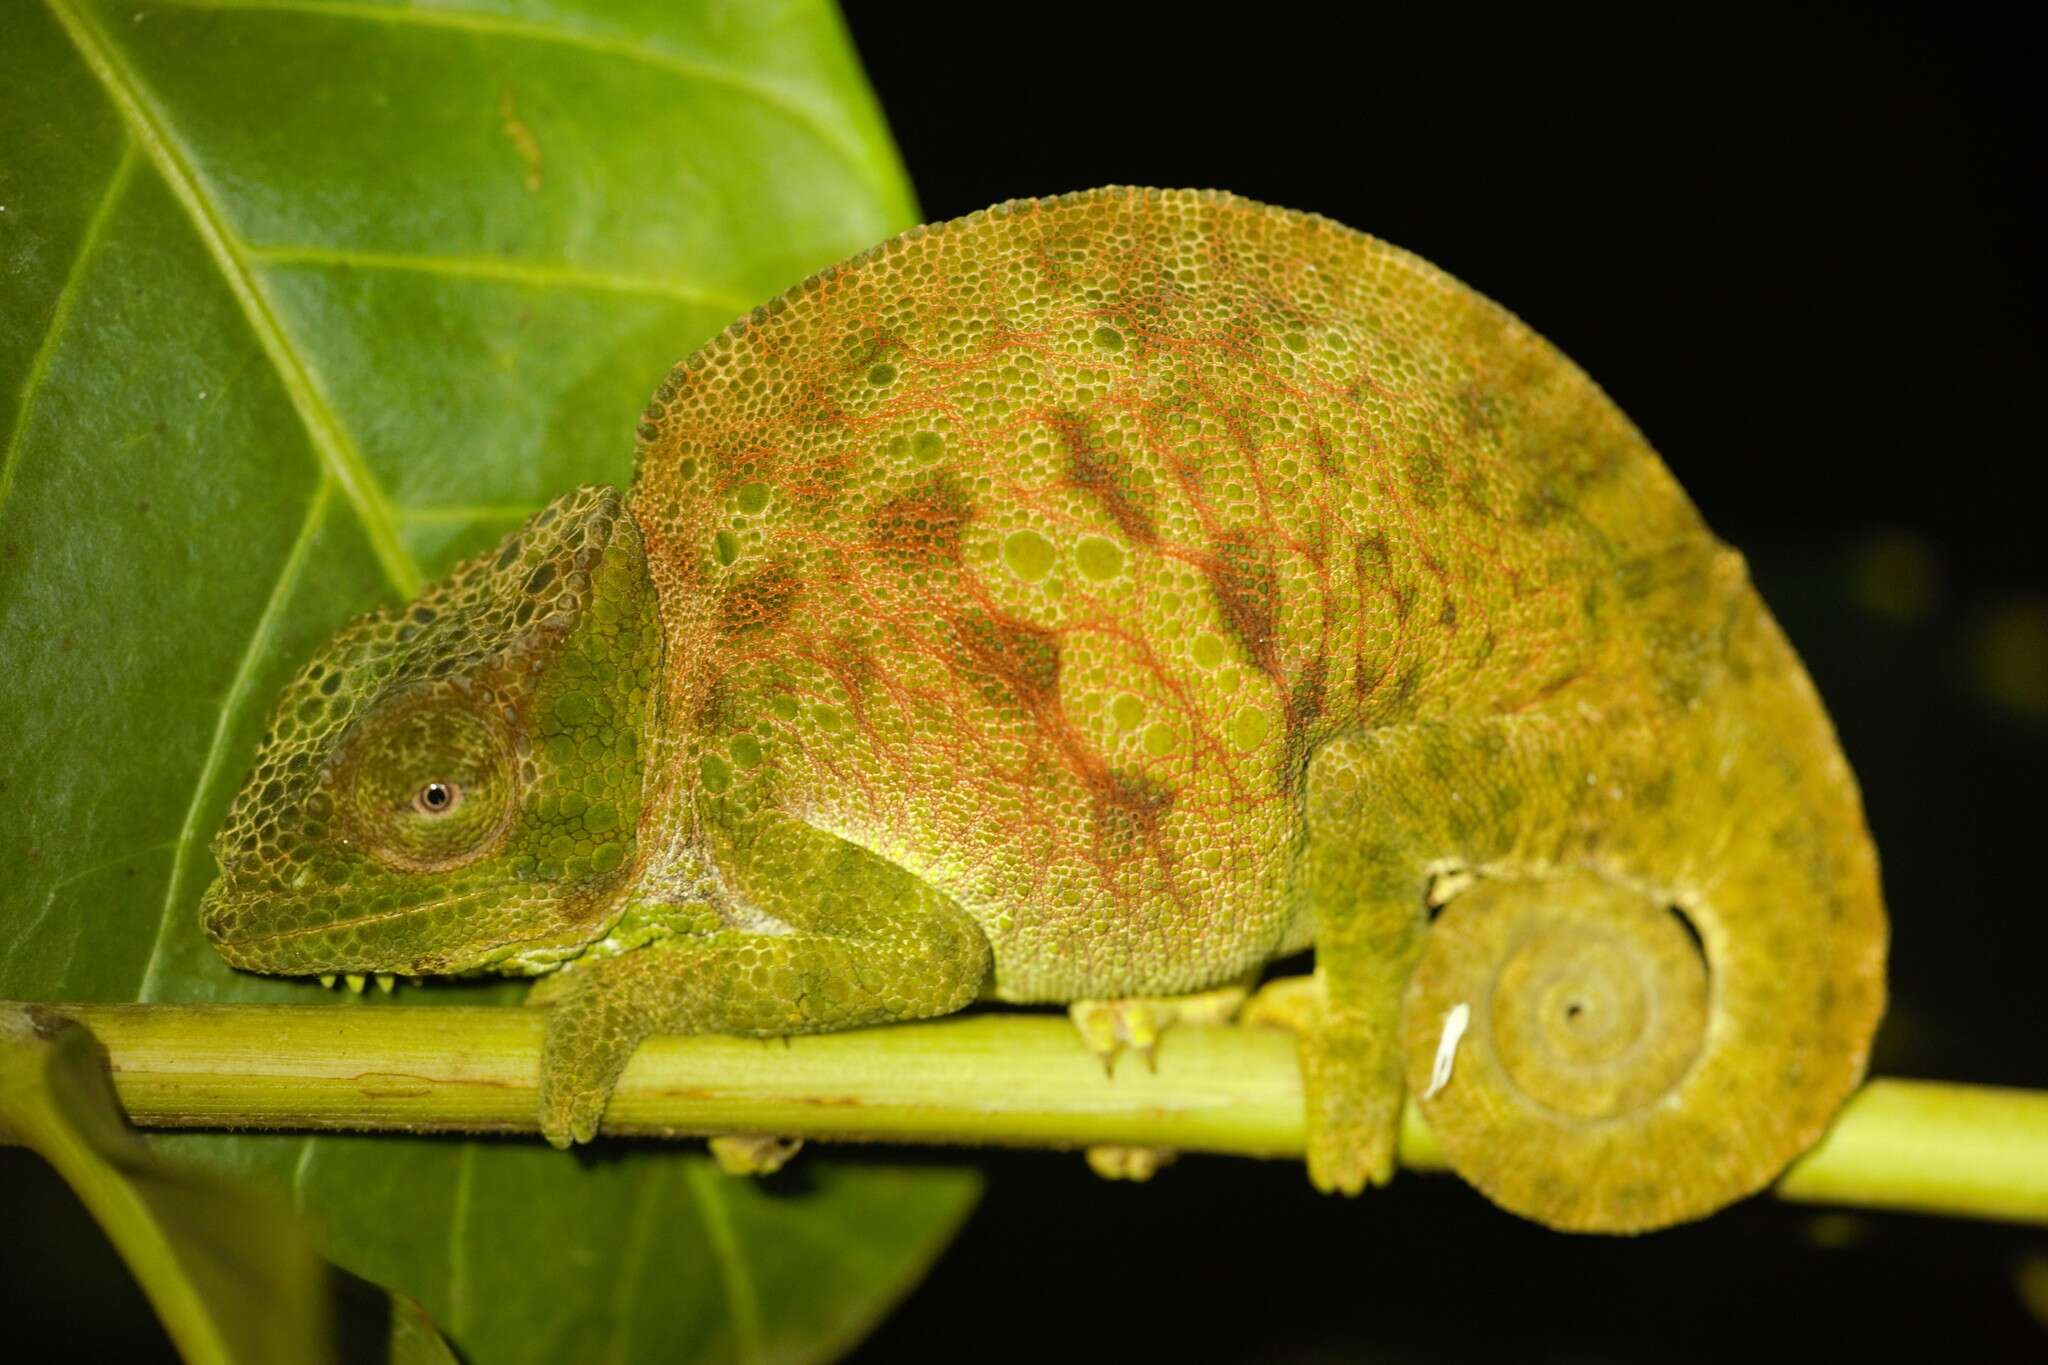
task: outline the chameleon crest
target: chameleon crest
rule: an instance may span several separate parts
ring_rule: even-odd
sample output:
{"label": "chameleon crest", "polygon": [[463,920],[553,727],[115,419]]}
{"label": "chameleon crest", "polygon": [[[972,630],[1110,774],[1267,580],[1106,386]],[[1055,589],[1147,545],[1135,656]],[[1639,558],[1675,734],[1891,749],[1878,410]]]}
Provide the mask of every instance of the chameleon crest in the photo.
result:
{"label": "chameleon crest", "polygon": [[908,234],[804,282],[678,365],[647,410],[632,491],[574,493],[413,605],[351,625],[291,685],[217,847],[223,874],[203,908],[208,932],[236,965],[279,972],[551,971],[541,1124],[556,1143],[591,1138],[625,1059],[653,1031],[790,1034],[943,1014],[977,997],[1069,1003],[1099,1046],[1145,1036],[1181,996],[1248,984],[1269,960],[1314,944],[1316,975],[1267,987],[1252,1014],[1300,1033],[1312,1179],[1346,1193],[1388,1178],[1402,1096],[1415,1094],[1457,1169],[1501,1205],[1559,1227],[1626,1232],[1699,1216],[1761,1187],[1816,1136],[1860,1077],[1883,998],[1884,911],[1854,783],[1801,666],[1745,578],[1636,431],[1584,375],[1511,316],[1420,260],[1328,221],[1212,193],[1113,190],[1013,204]]}

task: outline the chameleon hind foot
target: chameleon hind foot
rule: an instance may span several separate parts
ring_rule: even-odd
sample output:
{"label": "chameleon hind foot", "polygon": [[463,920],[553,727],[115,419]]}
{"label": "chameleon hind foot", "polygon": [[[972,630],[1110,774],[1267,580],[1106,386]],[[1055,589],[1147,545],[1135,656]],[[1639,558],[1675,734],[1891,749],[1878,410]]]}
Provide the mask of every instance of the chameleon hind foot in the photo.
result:
{"label": "chameleon hind foot", "polygon": [[1083,1153],[1091,1170],[1102,1179],[1141,1182],[1150,1180],[1157,1172],[1177,1159],[1179,1153],[1174,1148],[1101,1144],[1089,1147]]}
{"label": "chameleon hind foot", "polygon": [[1261,984],[1243,1008],[1238,1020],[1244,1027],[1267,1027],[1282,1028],[1299,1035],[1308,1031],[1318,1009],[1314,977],[1307,975],[1278,977]]}
{"label": "chameleon hind foot", "polygon": [[1156,1050],[1162,1033],[1174,1023],[1228,1023],[1234,1018],[1249,994],[1247,987],[1229,986],[1181,996],[1073,1000],[1067,1010],[1083,1042],[1103,1063],[1105,1075],[1112,1075],[1115,1059],[1126,1046],[1134,1049],[1144,1058],[1149,1069],[1156,1066]]}
{"label": "chameleon hind foot", "polygon": [[1311,1183],[1321,1192],[1356,1196],[1368,1185],[1386,1185],[1394,1173],[1403,1090],[1398,1075],[1388,1076],[1388,1058],[1366,1021],[1334,1018],[1323,997],[1321,984],[1314,976],[1290,976],[1268,981],[1245,1007],[1241,1022],[1248,1027],[1281,1027],[1297,1035],[1305,1094],[1306,1162]]}
{"label": "chameleon hind foot", "polygon": [[804,1145],[801,1138],[756,1134],[728,1134],[713,1136],[707,1140],[710,1153],[722,1171],[731,1176],[764,1177],[780,1171]]}

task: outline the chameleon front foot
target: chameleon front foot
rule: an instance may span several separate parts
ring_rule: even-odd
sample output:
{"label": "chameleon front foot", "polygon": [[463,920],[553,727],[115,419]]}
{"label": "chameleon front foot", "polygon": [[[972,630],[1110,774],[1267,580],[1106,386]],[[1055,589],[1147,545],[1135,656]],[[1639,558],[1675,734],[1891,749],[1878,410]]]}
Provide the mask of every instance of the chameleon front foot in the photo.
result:
{"label": "chameleon front foot", "polygon": [[672,956],[656,948],[608,959],[549,981],[546,992],[537,991],[549,1013],[543,1038],[538,1114],[543,1135],[554,1148],[563,1149],[595,1139],[612,1093],[634,1051],[647,1036],[675,1023],[664,996],[674,988],[663,962]]}
{"label": "chameleon front foot", "polygon": [[1389,1057],[1385,1041],[1369,1019],[1348,1017],[1328,1007],[1316,977],[1280,977],[1264,985],[1243,1011],[1246,1026],[1282,1027],[1296,1034],[1304,1083],[1307,1169],[1312,1185],[1322,1193],[1356,1196],[1368,1185],[1383,1186],[1393,1177],[1403,1092],[1397,1057]]}
{"label": "chameleon front foot", "polygon": [[539,1117],[542,1135],[550,1145],[560,1150],[591,1141],[596,1137],[608,1099],[608,1093],[590,1090],[578,1091],[548,1077],[544,1071],[541,1086]]}
{"label": "chameleon front foot", "polygon": [[1174,1023],[1230,1023],[1249,995],[1244,986],[1230,986],[1182,996],[1075,1000],[1067,1010],[1085,1046],[1102,1061],[1106,1075],[1112,1074],[1116,1057],[1126,1046],[1137,1050],[1150,1068],[1156,1065],[1156,1050],[1162,1033]]}
{"label": "chameleon front foot", "polygon": [[754,1134],[713,1135],[708,1141],[709,1151],[721,1170],[730,1175],[752,1177],[764,1177],[779,1172],[803,1146],[802,1138]]}

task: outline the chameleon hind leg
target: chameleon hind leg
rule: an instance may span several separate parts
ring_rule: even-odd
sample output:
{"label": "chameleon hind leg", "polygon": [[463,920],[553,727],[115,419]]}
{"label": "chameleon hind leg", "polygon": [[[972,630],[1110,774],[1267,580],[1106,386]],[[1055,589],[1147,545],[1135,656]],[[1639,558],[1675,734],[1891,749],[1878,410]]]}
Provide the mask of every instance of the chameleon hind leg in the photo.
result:
{"label": "chameleon hind leg", "polygon": [[[1451,1166],[1500,1206],[1558,1229],[1633,1233],[1701,1216],[1763,1187],[1818,1135],[1860,1077],[1883,996],[1884,927],[1874,859],[1846,767],[1805,682],[1760,606],[1750,597],[1730,615],[1724,649],[1737,662],[1690,704],[1580,727],[1520,764],[1524,809],[1505,811],[1519,846],[1478,873],[1434,919],[1404,1002],[1409,1086]],[[1431,1068],[1443,1022],[1462,1011],[1467,1028],[1447,1073]]]}
{"label": "chameleon hind leg", "polygon": [[1545,800],[1546,780],[1568,747],[1557,724],[1537,717],[1408,726],[1337,738],[1320,749],[1309,764],[1305,792],[1306,839],[1293,890],[1299,913],[1311,914],[1315,927],[1314,977],[1273,982],[1252,1003],[1245,1022],[1283,1025],[1298,1033],[1305,1096],[1308,1170],[1313,1184],[1324,1191],[1351,1194],[1391,1179],[1405,1087],[1403,993],[1422,956],[1432,907],[1468,881],[1471,869],[1498,861],[1555,829],[1563,803]]}
{"label": "chameleon hind leg", "polygon": [[1698,1216],[1760,1188],[1815,1137],[1860,1075],[1882,996],[1883,929],[1874,864],[1842,762],[1805,695],[1752,668],[1739,690],[1670,709],[1525,715],[1394,728],[1332,742],[1310,764],[1299,908],[1314,915],[1317,961],[1312,988],[1287,987],[1253,1014],[1292,1015],[1301,1038],[1310,1176],[1321,1189],[1349,1192],[1391,1176],[1403,1092],[1410,1088],[1453,1168],[1503,1207],[1562,1229],[1635,1232]]}
{"label": "chameleon hind leg", "polygon": [[[1137,1051],[1149,1067],[1155,1067],[1160,1036],[1175,1023],[1224,1024],[1236,1018],[1251,992],[1248,982],[1180,996],[1082,999],[1069,1004],[1069,1015],[1086,1047],[1102,1061],[1106,1076],[1113,1076],[1115,1059],[1127,1046]],[[1084,1149],[1089,1168],[1104,1179],[1146,1181],[1178,1156],[1170,1148],[1101,1144]]]}
{"label": "chameleon hind leg", "polygon": [[638,1044],[652,1034],[714,1032],[766,1037],[822,1032],[947,1014],[971,1003],[991,967],[990,949],[978,927],[956,903],[907,871],[872,853],[787,817],[768,816],[721,849],[724,878],[770,926],[769,932],[733,928],[722,918],[702,932],[679,932],[634,950],[579,965],[555,992],[543,1045],[540,1109],[543,1134],[558,1148],[594,1138],[613,1088]]}

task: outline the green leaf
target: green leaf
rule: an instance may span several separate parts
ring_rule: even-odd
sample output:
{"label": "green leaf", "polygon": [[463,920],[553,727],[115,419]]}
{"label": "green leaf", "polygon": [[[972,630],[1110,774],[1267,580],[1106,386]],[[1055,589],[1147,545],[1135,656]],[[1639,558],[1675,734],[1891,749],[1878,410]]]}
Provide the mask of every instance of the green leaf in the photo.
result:
{"label": "green leaf", "polygon": [[43,1157],[69,1185],[115,1245],[187,1361],[212,1365],[264,1365],[275,1361],[386,1360],[402,1365],[454,1365],[456,1358],[419,1304],[355,1277],[336,1275],[322,1262],[298,1220],[276,1200],[232,1180],[160,1159],[128,1125],[107,1075],[106,1060],[89,1030],[42,1005],[0,1004],[0,1143],[19,1142]]}
{"label": "green leaf", "polygon": [[114,1242],[186,1361],[244,1365],[283,1360],[318,1362],[333,1359],[321,1261],[285,1209],[227,1180],[162,1161],[127,1127],[89,1032],[45,1009],[33,1005],[0,1007],[0,1139],[20,1142],[44,1157],[68,1183]]}
{"label": "green leaf", "polygon": [[[406,594],[567,486],[627,478],[636,415],[668,366],[749,305],[914,221],[916,208],[837,16],[824,2],[678,5],[662,0],[448,0],[437,7],[324,0],[10,4],[0,61],[0,505],[0,868],[0,998],[300,1002],[328,999],[314,985],[231,974],[202,942],[193,907],[213,872],[206,845],[247,765],[270,700],[297,663],[350,614]],[[975,1179],[964,1172],[805,1162],[787,1193],[720,1176],[694,1152],[618,1147],[578,1159],[530,1143],[187,1135],[157,1145],[279,1190],[323,1228],[323,1246],[347,1270],[413,1295],[476,1365],[571,1358],[816,1358],[849,1341],[913,1283],[973,1202]],[[513,1000],[516,986],[429,986],[416,1002]]]}

